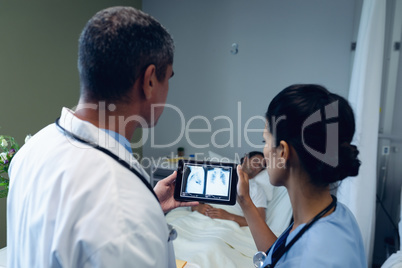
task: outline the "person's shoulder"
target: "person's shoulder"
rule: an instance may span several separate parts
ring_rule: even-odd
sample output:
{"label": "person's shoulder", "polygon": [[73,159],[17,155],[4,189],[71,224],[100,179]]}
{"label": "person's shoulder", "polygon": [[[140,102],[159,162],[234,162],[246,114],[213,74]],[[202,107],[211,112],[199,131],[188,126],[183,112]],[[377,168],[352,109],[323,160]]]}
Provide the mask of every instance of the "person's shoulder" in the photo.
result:
{"label": "person's shoulder", "polygon": [[354,232],[359,231],[356,235],[358,234],[360,235],[360,230],[356,221],[355,217],[348,207],[342,203],[338,202],[337,201],[336,209],[330,216],[323,218],[323,222],[325,222],[327,217],[328,219],[328,222],[345,230],[351,230]]}
{"label": "person's shoulder", "polygon": [[250,196],[254,204],[258,207],[266,208],[267,206],[267,198],[265,192],[260,186],[254,179],[253,179],[249,181],[250,191]]}
{"label": "person's shoulder", "polygon": [[[47,157],[58,148],[54,141],[57,134],[55,131],[55,124],[50,124],[37,132],[25,143],[20,146],[20,148],[13,158],[10,164],[10,172],[16,169],[20,172],[26,170],[31,164],[37,167],[41,166],[41,161],[50,159],[55,161],[55,157]],[[36,161],[31,161],[34,159]],[[38,157],[40,154],[40,158]]]}
{"label": "person's shoulder", "polygon": [[255,187],[259,189],[259,191],[263,191],[266,197],[267,201],[271,201],[273,197],[274,192],[274,188],[275,188],[270,182],[267,170],[265,169],[259,173],[252,179],[250,181],[250,186],[252,182],[255,186]]}
{"label": "person's shoulder", "polygon": [[365,267],[366,263],[363,243],[359,227],[353,215],[347,207],[341,203],[338,203],[335,211],[330,215],[323,218],[313,225],[307,233],[306,231],[306,247],[304,259],[312,260],[323,261],[322,256],[325,256],[327,262],[336,264],[340,263],[344,266],[335,265],[335,267]]}
{"label": "person's shoulder", "polygon": [[330,239],[333,241],[348,241],[347,237],[360,237],[360,231],[356,232],[359,228],[355,219],[351,211],[343,204],[338,202],[334,212],[327,216],[320,219],[315,223],[311,229],[310,235],[314,235],[319,233],[324,238]]}

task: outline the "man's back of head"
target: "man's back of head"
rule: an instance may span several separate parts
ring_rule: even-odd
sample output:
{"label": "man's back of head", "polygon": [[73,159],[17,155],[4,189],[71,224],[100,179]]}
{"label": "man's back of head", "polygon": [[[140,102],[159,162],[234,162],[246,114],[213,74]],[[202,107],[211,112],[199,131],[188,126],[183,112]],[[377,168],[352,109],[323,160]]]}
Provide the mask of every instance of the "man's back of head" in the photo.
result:
{"label": "man's back of head", "polygon": [[156,66],[156,74],[159,81],[163,80],[166,74],[166,68],[173,63],[174,44],[171,36],[161,24],[149,15],[130,7],[111,7],[98,12],[88,21],[79,38],[79,47],[78,66],[81,83],[81,98],[88,102],[105,101],[125,102],[129,92],[137,79],[141,78],[148,66],[152,64]]}

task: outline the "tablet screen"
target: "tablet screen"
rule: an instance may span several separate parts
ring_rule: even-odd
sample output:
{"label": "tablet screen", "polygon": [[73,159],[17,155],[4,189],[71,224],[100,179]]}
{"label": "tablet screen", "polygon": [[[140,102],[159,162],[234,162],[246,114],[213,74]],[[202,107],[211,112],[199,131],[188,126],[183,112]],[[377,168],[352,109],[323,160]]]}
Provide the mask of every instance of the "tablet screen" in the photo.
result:
{"label": "tablet screen", "polygon": [[235,169],[236,165],[228,163],[219,163],[183,160],[179,165],[178,172],[178,176],[176,180],[176,185],[175,198],[179,200],[198,201],[208,203],[235,204],[236,192],[237,174]]}

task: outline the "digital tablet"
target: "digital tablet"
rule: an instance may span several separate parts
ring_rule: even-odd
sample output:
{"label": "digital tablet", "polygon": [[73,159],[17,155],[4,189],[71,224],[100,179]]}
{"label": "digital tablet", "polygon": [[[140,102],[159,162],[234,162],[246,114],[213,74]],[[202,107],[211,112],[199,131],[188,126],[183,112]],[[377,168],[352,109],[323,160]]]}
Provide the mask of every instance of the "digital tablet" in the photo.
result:
{"label": "digital tablet", "polygon": [[236,201],[236,193],[238,176],[237,175],[236,164],[232,163],[226,163],[205,161],[185,160],[180,160],[178,164],[178,169],[174,194],[174,198],[179,201],[198,201],[204,203],[212,203],[230,205],[234,205]]}

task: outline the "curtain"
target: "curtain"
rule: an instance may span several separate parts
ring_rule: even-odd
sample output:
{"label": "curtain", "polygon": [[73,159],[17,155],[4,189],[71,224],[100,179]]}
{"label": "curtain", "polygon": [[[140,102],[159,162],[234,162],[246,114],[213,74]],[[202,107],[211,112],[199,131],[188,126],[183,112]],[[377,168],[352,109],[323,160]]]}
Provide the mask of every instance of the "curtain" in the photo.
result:
{"label": "curtain", "polygon": [[360,228],[362,235],[369,267],[371,267],[374,241],[376,196],[377,152],[379,125],[379,117],[381,86],[382,77],[385,28],[386,0],[364,0],[362,10],[357,39],[356,49],[351,79],[348,99],[354,109],[356,120],[356,131],[353,142],[358,148],[360,152],[359,157],[362,163],[357,177],[348,178],[342,182],[337,192],[338,200],[348,206],[355,216]]}

